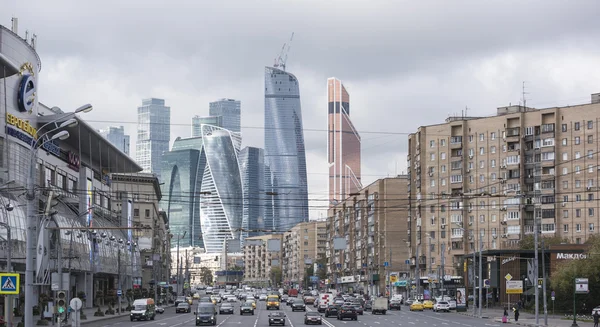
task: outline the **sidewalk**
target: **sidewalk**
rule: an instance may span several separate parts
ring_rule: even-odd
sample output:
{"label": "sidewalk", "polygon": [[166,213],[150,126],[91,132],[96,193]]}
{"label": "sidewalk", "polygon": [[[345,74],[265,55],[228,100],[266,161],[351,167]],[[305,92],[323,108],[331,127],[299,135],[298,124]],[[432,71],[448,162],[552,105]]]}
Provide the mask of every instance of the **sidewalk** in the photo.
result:
{"label": "sidewalk", "polygon": [[[509,310],[508,323],[511,324],[530,327],[544,326],[544,320],[543,313],[540,313],[539,318],[539,325],[535,325],[535,315],[525,312],[521,313],[517,322],[514,321],[514,315],[511,309]],[[503,309],[497,308],[482,308],[482,319],[493,320],[494,322],[502,324]],[[572,324],[572,320],[560,319],[564,316],[558,315],[552,315],[548,314],[548,327],[570,327]],[[583,327],[593,327],[593,323],[589,322],[577,321],[578,326]],[[473,317],[473,309],[469,308],[466,312],[459,312],[458,314],[466,315]]]}
{"label": "sidewalk", "polygon": [[[80,320],[81,325],[83,325],[95,322],[120,318],[124,318],[129,316],[129,311],[125,311],[123,306],[123,312],[119,315],[116,311],[114,315],[94,316],[94,313],[98,311],[98,308],[86,308],[82,310],[87,319],[83,320]],[[15,317],[13,321],[13,327],[16,327],[18,323],[22,321],[22,317]],[[69,318],[66,324],[62,324],[63,327],[67,327],[71,326],[71,318]],[[34,323],[37,324],[37,321],[40,320],[40,316],[34,316]],[[108,306],[101,307],[101,311],[104,312],[108,309]],[[49,321],[48,326],[52,326],[52,321]],[[54,327],[58,325],[55,321]],[[71,315],[75,314],[73,311]]]}

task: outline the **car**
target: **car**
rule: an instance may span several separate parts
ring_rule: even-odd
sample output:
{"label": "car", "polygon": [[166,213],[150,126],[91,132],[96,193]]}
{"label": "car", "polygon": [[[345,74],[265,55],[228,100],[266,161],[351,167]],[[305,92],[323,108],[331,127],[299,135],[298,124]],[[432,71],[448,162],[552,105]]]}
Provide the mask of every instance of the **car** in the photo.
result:
{"label": "car", "polygon": [[175,306],[176,308],[178,304],[183,302],[187,302],[187,300],[185,296],[177,296],[176,300],[175,301]]}
{"label": "car", "polygon": [[404,303],[405,303],[405,305],[409,306],[416,301],[414,300],[416,299],[409,299],[411,298],[407,299]]}
{"label": "car", "polygon": [[193,303],[193,298],[191,297],[186,297],[187,302],[190,304],[190,307]]}
{"label": "car", "polygon": [[411,312],[412,311],[423,311],[424,309],[423,304],[420,302],[416,301],[412,303],[409,308]]}
{"label": "car", "polygon": [[279,296],[277,295],[269,295],[267,298],[266,302],[266,306],[267,310],[274,309],[279,310],[280,308],[280,303]]}
{"label": "car", "polygon": [[244,302],[240,307],[240,315],[243,315],[248,313],[252,315],[254,315],[254,309],[251,303],[249,302]]}
{"label": "car", "polygon": [[456,300],[449,300],[446,302],[448,302],[450,309],[451,310],[455,310],[456,308]]}
{"label": "car", "polygon": [[339,305],[335,304],[329,304],[326,309],[325,312],[325,317],[333,316],[337,316]]}
{"label": "car", "polygon": [[196,300],[200,299],[200,294],[198,293],[194,293],[193,295],[193,299],[197,299]]}
{"label": "car", "polygon": [[191,312],[191,308],[189,304],[190,303],[185,302],[181,302],[177,305],[176,309],[176,313],[181,313],[179,312],[187,313]]}
{"label": "car", "polygon": [[433,302],[429,300],[425,300],[424,302],[423,300],[423,305],[424,309],[433,309],[434,304]]}
{"label": "car", "polygon": [[222,303],[219,309],[219,314],[227,314],[225,313],[233,314],[234,312],[234,308],[232,304],[227,302],[226,303]]}
{"label": "car", "polygon": [[217,314],[216,309],[214,304],[210,303],[199,303],[194,314],[196,315],[195,322],[195,326],[199,326],[202,324],[217,325]]}
{"label": "car", "polygon": [[381,297],[377,298],[376,297],[372,305],[372,309],[371,310],[372,314],[381,314],[385,315],[389,307],[387,298]]}
{"label": "car", "polygon": [[297,298],[291,297],[290,296],[286,302],[286,305],[290,306],[294,303]]}
{"label": "car", "polygon": [[213,303],[210,297],[206,296],[205,297],[201,297],[199,300],[199,303]]}
{"label": "car", "polygon": [[356,301],[354,302],[352,302],[351,305],[356,311],[358,315],[362,315],[364,314],[364,310],[363,307],[360,302]]}
{"label": "car", "polygon": [[371,300],[367,300],[366,302],[365,300],[365,303],[363,307],[364,309],[364,311],[371,311],[372,309],[372,302]]}
{"label": "car", "polygon": [[306,312],[304,316],[304,323],[305,325],[312,324],[316,324],[321,325],[322,323],[322,319],[321,314],[317,313],[319,312],[309,311],[311,312]]}
{"label": "car", "polygon": [[342,320],[346,318],[350,318],[352,320],[357,320],[358,316],[356,311],[354,307],[349,305],[342,305],[339,309],[337,314],[337,318],[338,320]]}
{"label": "car", "polygon": [[265,294],[260,294],[258,298],[259,301],[266,301],[267,299],[267,295]]}
{"label": "car", "polygon": [[253,299],[249,299],[244,303],[248,303],[253,307],[251,308],[256,309],[256,301]]}
{"label": "car", "polygon": [[268,316],[269,326],[277,324],[279,324],[283,326],[285,326],[286,316],[283,312],[279,311],[274,311],[276,312],[270,312]]}
{"label": "car", "polygon": [[295,299],[295,300],[291,305],[292,312],[293,311],[306,311],[306,306],[303,300],[301,299]]}
{"label": "car", "polygon": [[592,313],[592,316],[597,313],[600,314],[600,306],[596,306],[598,307],[593,308],[591,315]]}
{"label": "car", "polygon": [[448,302],[444,301],[438,301],[440,302],[436,302],[433,307],[433,311],[437,312],[442,311],[450,312],[450,306]]}
{"label": "car", "polygon": [[157,306],[155,308],[155,312],[157,313],[164,314],[165,309],[163,308],[165,307]]}
{"label": "car", "polygon": [[316,300],[312,295],[308,295],[310,296],[305,296],[304,299],[304,303],[308,305],[310,304],[314,304]]}
{"label": "car", "polygon": [[389,310],[401,310],[402,302],[398,300],[391,300],[389,304]]}
{"label": "car", "polygon": [[281,301],[283,302],[287,302],[287,301],[289,298],[290,297],[286,294],[285,294],[281,296]]}

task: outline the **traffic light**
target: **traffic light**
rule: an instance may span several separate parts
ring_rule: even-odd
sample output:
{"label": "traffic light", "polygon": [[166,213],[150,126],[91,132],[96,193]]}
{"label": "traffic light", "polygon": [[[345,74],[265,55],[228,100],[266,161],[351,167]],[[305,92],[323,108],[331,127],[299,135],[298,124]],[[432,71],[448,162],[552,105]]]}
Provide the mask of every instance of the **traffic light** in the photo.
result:
{"label": "traffic light", "polygon": [[66,291],[57,291],[57,299],[56,304],[58,312],[59,313],[64,313],[67,307],[67,296]]}

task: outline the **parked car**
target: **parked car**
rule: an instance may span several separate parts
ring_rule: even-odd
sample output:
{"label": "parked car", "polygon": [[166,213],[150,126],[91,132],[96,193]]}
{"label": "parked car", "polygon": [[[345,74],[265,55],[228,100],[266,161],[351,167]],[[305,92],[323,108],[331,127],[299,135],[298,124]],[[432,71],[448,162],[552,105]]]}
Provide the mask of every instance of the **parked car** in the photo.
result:
{"label": "parked car", "polygon": [[226,303],[222,303],[219,309],[219,314],[233,314],[234,312],[234,308],[232,304],[228,302],[224,302]]}
{"label": "parked car", "polygon": [[449,300],[446,302],[448,302],[450,309],[451,310],[455,310],[456,308],[456,300]]}
{"label": "parked car", "polygon": [[279,325],[285,326],[286,315],[282,312],[280,311],[277,311],[269,313],[268,318],[269,322],[269,326],[276,324],[281,324]]}
{"label": "parked car", "polygon": [[372,314],[375,314],[380,313],[385,315],[388,309],[388,302],[387,298],[380,297],[382,298],[376,298],[372,306]]}
{"label": "parked car", "polygon": [[591,315],[592,313],[592,317],[596,312],[599,314],[600,314],[600,306],[598,306],[593,309]]}
{"label": "parked car", "polygon": [[450,306],[448,302],[444,301],[438,301],[440,302],[436,302],[433,307],[433,311],[437,312],[442,311],[450,312]]}
{"label": "parked car", "polygon": [[304,324],[308,325],[309,324],[316,324],[321,325],[322,323],[322,319],[321,314],[317,313],[319,312],[309,311],[311,312],[306,312],[304,318]]}
{"label": "parked car", "polygon": [[295,300],[291,305],[292,312],[293,311],[306,311],[306,306],[303,300],[301,299],[295,299]]}
{"label": "parked car", "polygon": [[357,313],[354,307],[349,305],[342,305],[338,311],[337,316],[337,320],[342,320],[346,318],[350,318],[352,320],[357,320],[358,318]]}
{"label": "parked car", "polygon": [[410,298],[404,301],[405,305],[409,306],[416,301],[414,300],[416,299],[412,299]]}
{"label": "parked car", "polygon": [[176,313],[181,313],[179,312],[187,313],[191,312],[191,308],[189,304],[190,303],[185,302],[181,302],[177,305],[176,309]]}

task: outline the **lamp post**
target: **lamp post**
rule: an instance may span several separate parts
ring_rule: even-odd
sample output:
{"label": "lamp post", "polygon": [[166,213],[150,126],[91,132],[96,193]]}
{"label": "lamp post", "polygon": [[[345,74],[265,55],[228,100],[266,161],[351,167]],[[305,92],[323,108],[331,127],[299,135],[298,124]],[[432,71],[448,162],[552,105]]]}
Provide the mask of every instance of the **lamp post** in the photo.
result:
{"label": "lamp post", "polygon": [[[63,129],[67,127],[71,127],[78,122],[72,118],[66,120],[57,127],[45,133],[31,144],[29,156],[29,169],[26,182],[27,218],[26,241],[26,258],[25,281],[25,292],[24,327],[33,327],[33,307],[35,304],[33,297],[34,291],[34,276],[35,268],[36,246],[35,241],[37,238],[36,231],[38,224],[38,219],[36,218],[37,204],[35,201],[35,166],[37,162],[37,150],[46,143],[59,139],[63,140],[69,137],[69,133]],[[94,108],[88,104],[79,108],[70,114],[64,115],[44,125],[37,130],[40,131],[51,124],[81,112],[89,112]],[[44,141],[44,136],[54,132],[58,132],[50,137]]]}
{"label": "lamp post", "polygon": [[177,238],[177,296],[180,296],[180,283],[181,285],[180,276],[180,260],[179,256],[180,240],[186,236],[187,231],[183,231],[185,232],[181,235],[178,235]]}

